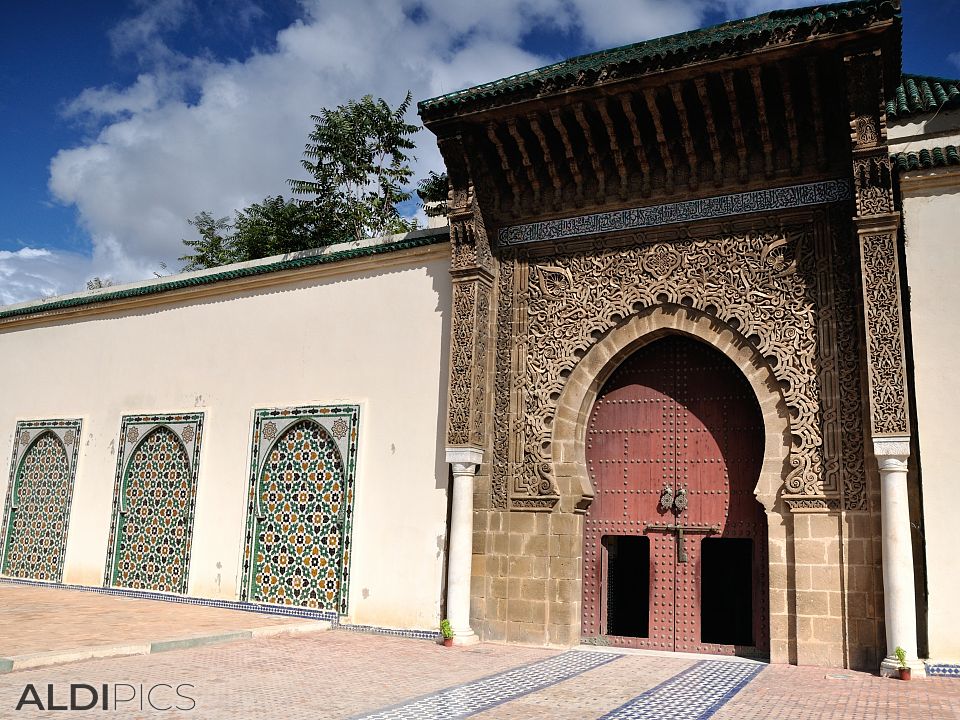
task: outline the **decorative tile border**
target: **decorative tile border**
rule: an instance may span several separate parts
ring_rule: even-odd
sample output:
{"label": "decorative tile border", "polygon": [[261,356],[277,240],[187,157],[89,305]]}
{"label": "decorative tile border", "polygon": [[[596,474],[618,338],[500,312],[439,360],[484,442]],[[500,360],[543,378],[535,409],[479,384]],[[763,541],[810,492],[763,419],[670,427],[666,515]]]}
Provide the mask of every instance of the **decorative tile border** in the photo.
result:
{"label": "decorative tile border", "polygon": [[371,634],[383,635],[434,641],[438,641],[441,637],[439,630],[416,630],[398,629],[368,625],[363,625],[347,624],[340,621],[335,621],[334,626],[338,629],[356,632]]}
{"label": "decorative tile border", "polygon": [[152,431],[162,427],[176,435],[190,458],[191,493],[188,504],[186,531],[186,571],[178,592],[187,593],[194,517],[204,416],[202,412],[196,413],[144,415],[123,416],[121,421],[110,528],[103,583],[105,588],[113,586],[113,577],[118,545],[120,516],[124,512],[123,499],[125,478],[130,460],[143,441],[149,437]]}
{"label": "decorative tile border", "polygon": [[960,664],[934,663],[926,663],[926,675],[933,677],[943,677],[956,678],[960,679]]}
{"label": "decorative tile border", "polygon": [[697,663],[603,716],[600,720],[660,720],[665,717],[677,720],[707,720],[762,671],[765,666],[753,663],[709,660]]}
{"label": "decorative tile border", "polygon": [[218,600],[163,593],[122,588],[90,586],[46,582],[15,578],[0,578],[0,584],[11,584],[79,591],[100,594],[199,606],[212,607],[262,614],[329,621],[334,629],[434,641],[440,640],[440,631],[429,630],[399,629],[367,625],[357,625],[342,623],[338,614],[334,612],[294,606],[266,605],[246,601]]}
{"label": "decorative tile border", "polygon": [[289,428],[304,420],[309,420],[318,424],[336,445],[345,473],[341,515],[342,539],[339,572],[338,594],[333,611],[342,615],[348,612],[350,558],[352,543],[353,506],[359,431],[359,405],[306,405],[297,407],[260,409],[254,411],[251,458],[247,500],[247,519],[245,527],[241,600],[251,600],[254,578],[253,555],[257,532],[258,503],[257,490],[261,474],[271,449]]}
{"label": "decorative tile border", "polygon": [[78,419],[48,419],[46,420],[20,421],[16,426],[7,493],[2,524],[0,531],[0,568],[6,568],[7,551],[12,540],[11,528],[14,494],[18,473],[22,461],[27,452],[36,440],[48,432],[55,435],[63,445],[67,453],[69,472],[65,518],[65,526],[61,543],[57,549],[58,555],[56,562],[60,571],[53,582],[61,581],[72,504],[72,500],[81,435],[82,420]]}
{"label": "decorative tile border", "polygon": [[467,717],[564,681],[588,671],[619,659],[620,655],[573,650],[540,661],[514,668],[471,682],[449,688],[364,715],[356,716],[356,720],[442,720]]}
{"label": "decorative tile border", "polygon": [[521,245],[538,242],[563,240],[604,233],[631,230],[738,215],[808,206],[849,200],[853,195],[850,180],[836,179],[826,181],[726,195],[672,203],[509,226],[500,229],[498,238],[500,247]]}

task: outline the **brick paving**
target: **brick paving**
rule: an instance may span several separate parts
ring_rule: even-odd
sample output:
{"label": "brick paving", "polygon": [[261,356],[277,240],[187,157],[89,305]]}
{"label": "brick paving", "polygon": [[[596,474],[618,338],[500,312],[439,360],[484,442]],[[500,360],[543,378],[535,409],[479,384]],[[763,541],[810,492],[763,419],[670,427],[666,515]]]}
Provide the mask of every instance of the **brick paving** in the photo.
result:
{"label": "brick paving", "polygon": [[[69,683],[150,685],[190,683],[196,687],[183,691],[197,701],[193,712],[175,715],[208,719],[269,718],[302,719],[346,718],[552,656],[559,651],[515,646],[482,645],[465,648],[445,648],[430,641],[339,631],[311,635],[258,639],[151,655],[104,659],[0,675],[0,718],[63,717],[63,713],[29,710],[13,711],[26,683],[34,683],[44,695],[48,682],[60,691],[69,692]],[[109,714],[122,717],[172,717],[174,712],[141,712],[132,702]]]}
{"label": "brick paving", "polygon": [[766,720],[770,718],[789,720],[831,720],[838,718],[861,720],[907,720],[960,719],[960,679],[946,678],[930,678],[906,682],[853,671],[783,665],[774,665],[768,667],[718,712],[713,716],[713,720]]}
{"label": "brick paving", "polygon": [[[134,702],[110,702],[110,715],[135,718],[163,717],[324,719],[360,716],[502,673],[514,678],[533,672],[561,650],[493,644],[447,649],[429,641],[337,630],[315,634],[266,637],[144,655],[95,659],[0,674],[0,718],[62,717],[62,711],[14,710],[26,684],[33,683],[45,705],[48,684],[53,686],[55,703],[67,702],[71,683],[106,684],[125,701],[136,688],[138,695]],[[223,609],[101,595],[69,590],[0,584],[0,657],[104,645],[126,644],[301,624],[302,620]],[[858,672],[808,667],[768,666],[712,716],[718,720],[783,720],[886,719],[960,720],[960,679],[936,678],[905,683]],[[600,717],[691,668],[697,661],[689,657],[627,653],[604,665],[591,664],[549,686],[531,687],[471,716],[482,720],[577,719]],[[140,708],[140,697],[154,685],[156,705],[190,704],[161,683],[182,689],[197,705],[188,714]]]}
{"label": "brick paving", "polygon": [[[201,717],[205,720],[282,717],[286,720],[354,717],[558,655],[557,650],[491,644],[449,649],[427,641],[335,630],[317,634],[256,639],[150,655],[103,659],[0,675],[0,718],[63,717],[63,713],[14,709],[26,683],[34,683],[45,702],[46,684],[54,685],[57,702],[62,702],[71,682],[95,685],[125,683],[147,689],[160,683],[194,685],[183,691],[197,702],[192,712],[141,711],[136,703],[123,704],[108,717]],[[716,720],[874,718],[960,719],[960,680],[934,679],[906,683],[853,672],[804,667],[769,666],[713,716]],[[483,720],[574,719],[597,718],[693,665],[694,659],[627,654],[619,659],[538,691],[514,699],[472,716]],[[176,697],[163,687],[154,697],[160,705]],[[123,698],[131,694],[129,689],[119,688]],[[842,675],[845,679],[827,679],[827,675]]]}
{"label": "brick paving", "polygon": [[301,619],[160,601],[147,600],[64,589],[0,583],[0,606],[2,613],[0,624],[0,658],[109,645],[131,645],[178,638],[284,625],[302,625],[305,621]]}

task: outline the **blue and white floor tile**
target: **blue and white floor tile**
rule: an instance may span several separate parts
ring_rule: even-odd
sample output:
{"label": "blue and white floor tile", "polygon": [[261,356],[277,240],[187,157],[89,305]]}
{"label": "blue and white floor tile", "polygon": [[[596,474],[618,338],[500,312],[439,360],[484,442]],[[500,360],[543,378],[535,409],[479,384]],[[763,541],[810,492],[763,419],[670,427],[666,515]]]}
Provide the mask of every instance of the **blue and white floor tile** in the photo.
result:
{"label": "blue and white floor tile", "polygon": [[758,664],[725,660],[706,660],[697,663],[603,716],[602,720],[707,720],[755,677],[766,666]]}
{"label": "blue and white floor tile", "polygon": [[552,685],[562,682],[585,672],[617,660],[622,656],[605,653],[571,651],[550,658],[448,689],[369,714],[360,716],[365,720],[442,720],[467,717]]}

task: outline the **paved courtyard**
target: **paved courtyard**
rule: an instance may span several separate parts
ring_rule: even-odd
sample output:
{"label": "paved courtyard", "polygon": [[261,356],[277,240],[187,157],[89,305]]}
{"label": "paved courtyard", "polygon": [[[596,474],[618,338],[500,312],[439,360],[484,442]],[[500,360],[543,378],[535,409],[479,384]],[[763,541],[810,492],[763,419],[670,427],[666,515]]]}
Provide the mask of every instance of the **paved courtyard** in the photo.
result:
{"label": "paved courtyard", "polygon": [[170,602],[148,600],[83,591],[6,583],[0,583],[0,673],[13,661],[14,665],[44,665],[91,655],[121,655],[150,650],[151,645],[208,641],[253,634],[265,635],[277,632],[302,631],[320,623],[294,618]]}
{"label": "paved courtyard", "polygon": [[[0,718],[62,717],[62,711],[47,711],[51,697],[55,705],[68,705],[72,683],[96,687],[96,714],[129,717],[274,718],[379,718],[383,720],[471,717],[489,719],[557,718],[701,719],[734,720],[776,718],[804,720],[836,718],[960,718],[960,680],[939,678],[907,683],[854,672],[807,667],[771,666],[747,661],[611,652],[589,647],[568,651],[488,644],[464,648],[445,648],[428,641],[340,630],[293,635],[275,635],[145,655],[94,659],[0,674]],[[8,623],[5,603],[1,637],[16,640],[22,635],[41,635],[51,628],[40,621]],[[130,600],[130,617],[152,613],[156,604]],[[38,693],[19,712],[15,708],[30,684]],[[70,605],[64,590],[41,590],[45,595],[63,598],[59,605]],[[93,696],[88,688],[77,689],[79,704],[88,704]],[[108,688],[107,712],[101,708],[104,685]],[[69,639],[68,628],[52,630]],[[86,622],[100,622],[98,614]]]}

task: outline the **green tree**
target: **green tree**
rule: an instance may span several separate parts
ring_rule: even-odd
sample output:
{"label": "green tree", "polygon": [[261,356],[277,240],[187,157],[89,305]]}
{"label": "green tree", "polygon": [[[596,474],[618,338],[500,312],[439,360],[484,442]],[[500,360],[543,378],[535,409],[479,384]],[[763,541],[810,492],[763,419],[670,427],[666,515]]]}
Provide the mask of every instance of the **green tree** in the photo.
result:
{"label": "green tree", "polygon": [[[419,128],[403,120],[412,100],[410,92],[395,111],[382,99],[375,100],[369,95],[313,116],[315,127],[306,144],[302,165],[313,178],[309,180],[288,180],[294,192],[307,198],[297,201],[280,196],[270,197],[235,212],[233,221],[229,217],[216,218],[208,211],[201,212],[187,222],[199,233],[199,238],[182,241],[192,251],[180,258],[188,271],[304,250],[331,244],[415,229],[416,223],[400,216],[396,206],[412,197],[404,188],[409,185],[412,173],[407,152],[415,147],[409,137]],[[442,180],[445,197],[446,175]]]}
{"label": "green tree", "polygon": [[418,182],[417,193],[427,215],[431,217],[446,215],[448,211],[448,175],[444,172],[439,174],[434,171],[430,171],[427,177]]}
{"label": "green tree", "polygon": [[233,244],[239,258],[246,260],[306,250],[351,239],[344,228],[332,224],[317,211],[314,203],[300,203],[278,196],[271,197],[237,212],[233,225],[234,229]]}
{"label": "green tree", "polygon": [[214,218],[210,212],[203,211],[186,221],[200,233],[200,239],[181,239],[184,245],[195,250],[194,254],[186,254],[178,259],[186,263],[181,270],[191,271],[214,267],[238,261],[239,256],[234,245],[232,234],[233,226],[228,217]]}
{"label": "green tree", "polygon": [[419,127],[407,123],[404,117],[413,99],[409,91],[403,101],[395,111],[382,99],[375,100],[369,95],[311,116],[316,126],[308,139],[301,165],[313,178],[309,180],[290,180],[291,188],[299,195],[312,196],[306,202],[314,206],[324,225],[343,227],[354,239],[412,230],[416,224],[401,217],[396,206],[412,197],[403,188],[409,184],[412,175],[407,152],[415,147],[410,138]]}

